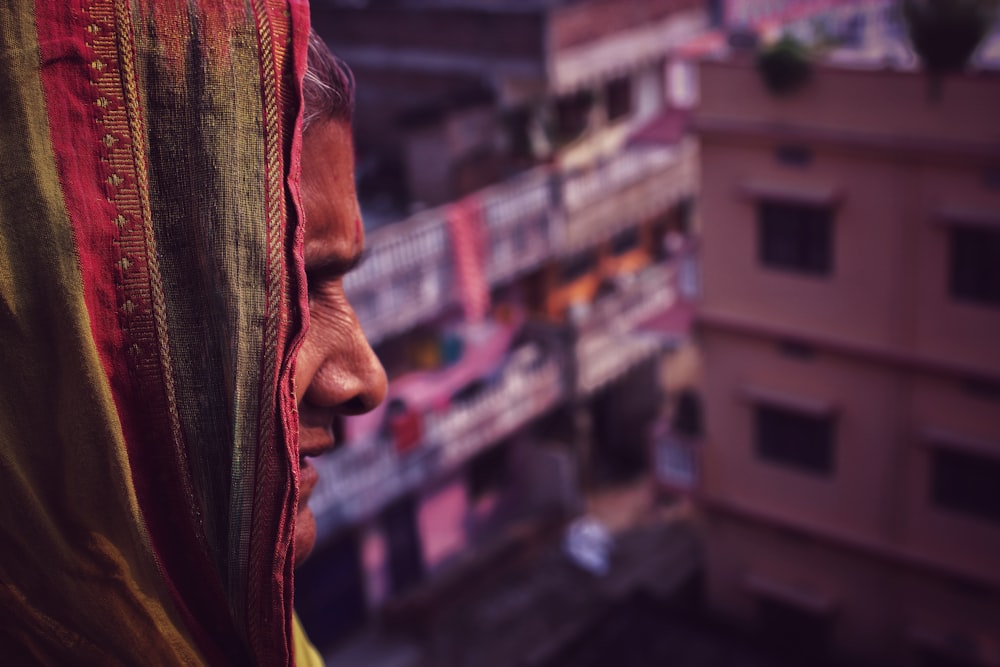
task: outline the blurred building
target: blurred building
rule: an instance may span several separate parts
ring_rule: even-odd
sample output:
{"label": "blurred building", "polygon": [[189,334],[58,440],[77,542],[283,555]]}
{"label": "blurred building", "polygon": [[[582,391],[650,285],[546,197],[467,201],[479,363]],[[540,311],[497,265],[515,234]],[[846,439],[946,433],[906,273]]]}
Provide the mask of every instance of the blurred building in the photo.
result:
{"label": "blurred building", "polygon": [[345,290],[391,379],[385,405],[368,416],[347,420],[345,447],[317,462],[322,480],[311,501],[320,528],[317,550],[297,576],[296,606],[311,637],[326,646],[358,627],[377,608],[418,617],[435,605],[434,596],[453,594],[454,570],[493,552],[509,526],[540,525],[580,511],[582,491],[590,485],[649,472],[651,436],[662,409],[660,358],[686,336],[698,287],[694,248],[698,148],[686,131],[695,92],[689,67],[674,52],[708,28],[707,14],[696,0],[383,1],[314,3],[313,25],[353,69],[359,82],[356,116],[359,189],[368,233],[366,262],[345,279]]}
{"label": "blurred building", "polygon": [[878,665],[994,665],[1000,663],[1000,173],[1000,77],[988,71],[948,77],[937,91],[922,73],[858,59],[854,67],[815,64],[810,81],[794,93],[777,97],[764,86],[757,68],[737,55],[700,66],[701,103],[697,118],[702,163],[703,293],[698,322],[702,348],[706,426],[699,495],[706,514],[709,604],[727,616],[758,628],[807,656],[800,664],[817,664],[817,657],[839,652],[870,658]]}

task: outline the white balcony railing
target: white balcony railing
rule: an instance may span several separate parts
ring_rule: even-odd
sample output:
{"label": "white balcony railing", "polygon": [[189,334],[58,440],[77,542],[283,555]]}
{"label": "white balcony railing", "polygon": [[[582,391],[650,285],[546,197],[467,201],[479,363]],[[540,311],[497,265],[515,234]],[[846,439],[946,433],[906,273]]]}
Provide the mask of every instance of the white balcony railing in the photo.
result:
{"label": "white balcony railing", "polygon": [[[697,145],[688,138],[677,147],[639,146],[627,149],[590,171],[555,178],[551,168],[540,167],[478,192],[486,238],[485,276],[491,285],[500,284],[543,263],[555,254],[567,255],[609,238],[616,232],[669,210],[676,202],[695,193],[697,181]],[[375,343],[435,317],[457,299],[453,286],[453,260],[447,221],[447,207],[440,207],[374,231],[368,239],[368,256],[364,264],[345,279],[345,288],[369,339]]]}
{"label": "white balcony railing", "polygon": [[488,235],[488,256],[486,260],[486,276],[491,284],[499,284],[537,266],[551,255],[549,225],[551,201],[550,170],[546,168],[538,168],[517,177],[503,184],[485,189],[480,194],[484,222]]}
{"label": "white balcony railing", "polygon": [[599,298],[577,324],[582,337],[592,334],[626,334],[636,329],[638,325],[663,313],[673,305],[677,298],[677,292],[674,286],[676,269],[671,265],[657,264],[645,268],[635,275],[620,280],[625,283],[615,292]]}
{"label": "white balcony railing", "polygon": [[370,341],[376,343],[389,336],[404,331],[437,314],[451,301],[451,254],[443,208],[421,214],[401,223],[377,230],[368,238],[368,256],[363,264],[345,278],[345,290]]}
{"label": "white balcony railing", "polygon": [[655,356],[661,350],[661,341],[656,335],[647,333],[634,333],[623,336],[607,334],[594,335],[581,339],[576,346],[577,369],[577,390],[584,395],[590,394],[612,382],[640,363]]}
{"label": "white balcony railing", "polygon": [[427,439],[442,450],[441,464],[447,468],[457,467],[491,445],[512,434],[533,419],[547,411],[563,398],[562,372],[555,361],[549,360],[538,368],[509,370],[505,372],[500,384],[473,400],[453,407],[444,414],[429,416]]}
{"label": "white balcony railing", "polygon": [[622,375],[637,364],[657,354],[662,347],[662,338],[654,334],[638,331],[640,325],[666,312],[676,301],[676,292],[673,286],[674,268],[668,265],[659,264],[647,268],[632,278],[630,283],[622,286],[618,291],[600,298],[576,324],[579,334],[576,349],[577,377],[577,390],[585,394],[593,392]]}
{"label": "white balcony railing", "polygon": [[562,228],[557,234],[560,255],[571,254],[611,237],[620,230],[667,211],[680,200],[694,195],[697,191],[698,153],[696,141],[688,138],[678,146],[638,146],[624,150],[609,161],[586,172],[565,176],[562,192],[564,209],[560,217]]}

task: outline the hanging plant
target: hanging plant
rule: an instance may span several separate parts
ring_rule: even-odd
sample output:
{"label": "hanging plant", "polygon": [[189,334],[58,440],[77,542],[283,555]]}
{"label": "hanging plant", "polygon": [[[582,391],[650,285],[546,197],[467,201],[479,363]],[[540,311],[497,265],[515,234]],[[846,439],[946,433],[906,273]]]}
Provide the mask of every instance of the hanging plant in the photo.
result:
{"label": "hanging plant", "polygon": [[996,21],[998,0],[901,0],[901,9],[912,45],[928,72],[939,75],[963,70],[984,38],[991,30]]}
{"label": "hanging plant", "polygon": [[804,86],[812,76],[812,65],[808,50],[801,42],[788,34],[773,44],[762,49],[758,54],[756,64],[765,84],[772,93],[781,96],[790,95]]}

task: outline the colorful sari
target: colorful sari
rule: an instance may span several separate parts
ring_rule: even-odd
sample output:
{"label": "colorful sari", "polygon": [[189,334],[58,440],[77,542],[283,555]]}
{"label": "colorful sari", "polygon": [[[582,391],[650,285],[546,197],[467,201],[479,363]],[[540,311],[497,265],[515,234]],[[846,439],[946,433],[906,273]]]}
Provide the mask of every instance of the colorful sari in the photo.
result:
{"label": "colorful sari", "polygon": [[292,588],[292,532],[297,500],[298,446],[292,374],[306,303],[298,196],[300,92],[308,33],[308,7],[296,0],[10,0],[0,4],[0,660],[3,664],[102,665],[285,665],[293,663]]}

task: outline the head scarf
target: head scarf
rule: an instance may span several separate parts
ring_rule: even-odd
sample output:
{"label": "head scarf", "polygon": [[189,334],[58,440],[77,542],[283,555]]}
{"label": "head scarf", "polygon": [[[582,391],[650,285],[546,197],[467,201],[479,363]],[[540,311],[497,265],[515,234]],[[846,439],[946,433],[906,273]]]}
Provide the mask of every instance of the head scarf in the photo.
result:
{"label": "head scarf", "polygon": [[0,7],[0,663],[57,665],[290,664],[292,657],[292,533],[297,493],[297,425],[292,387],[293,362],[306,303],[298,196],[300,90],[308,31],[308,8],[297,0],[10,0]]}

